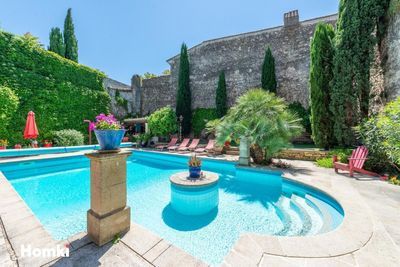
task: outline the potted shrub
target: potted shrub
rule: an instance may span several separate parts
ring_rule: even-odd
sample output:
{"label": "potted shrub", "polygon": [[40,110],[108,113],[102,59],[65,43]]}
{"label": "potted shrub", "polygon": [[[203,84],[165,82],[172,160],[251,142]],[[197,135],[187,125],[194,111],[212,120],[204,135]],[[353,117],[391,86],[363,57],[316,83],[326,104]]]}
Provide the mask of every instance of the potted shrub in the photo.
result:
{"label": "potted shrub", "polygon": [[44,140],[43,143],[43,147],[52,147],[52,142],[48,140]]}
{"label": "potted shrub", "polygon": [[194,154],[194,155],[190,157],[190,159],[188,163],[189,169],[189,177],[192,178],[199,178],[201,175],[201,160],[197,158],[196,154]]}
{"label": "potted shrub", "polygon": [[96,121],[90,124],[90,128],[94,130],[97,140],[100,146],[100,150],[104,151],[108,151],[119,150],[121,142],[123,138],[125,133],[125,129],[123,129],[121,125],[112,114],[109,115],[101,114],[96,117]]}
{"label": "potted shrub", "polygon": [[21,149],[22,147],[22,145],[20,144],[15,144],[14,149]]}
{"label": "potted shrub", "polygon": [[7,148],[8,142],[5,138],[4,140],[0,140],[0,150],[5,150]]}

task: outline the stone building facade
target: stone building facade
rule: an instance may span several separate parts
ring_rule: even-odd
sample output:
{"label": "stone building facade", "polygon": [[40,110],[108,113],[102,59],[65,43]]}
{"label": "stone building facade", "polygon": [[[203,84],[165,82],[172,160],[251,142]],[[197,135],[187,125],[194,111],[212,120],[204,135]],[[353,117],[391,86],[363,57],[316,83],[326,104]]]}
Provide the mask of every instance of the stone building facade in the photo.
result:
{"label": "stone building facade", "polygon": [[[205,41],[200,44],[189,49],[190,73],[190,82],[192,97],[192,108],[215,108],[215,97],[218,78],[221,71],[225,71],[227,85],[228,103],[231,107],[237,98],[249,89],[261,86],[261,70],[266,48],[270,46],[275,59],[277,80],[278,84],[277,94],[290,102],[299,102],[306,108],[309,104],[310,42],[315,30],[316,25],[321,22],[336,24],[337,18],[336,14],[304,21],[300,21],[298,11],[292,11],[284,14],[284,22],[282,26]],[[108,81],[106,87],[113,99],[115,89],[119,88],[121,97],[126,97],[129,103],[129,110],[123,110],[113,101],[113,111],[117,114],[126,114],[130,113],[144,116],[159,108],[169,105],[175,108],[178,83],[179,65],[179,54],[167,60],[170,65],[171,75],[161,76],[149,79],[141,79],[139,75],[133,75],[130,87],[112,80]],[[400,21],[400,13],[391,18],[385,43],[385,54],[377,59],[371,73],[371,81],[373,85],[373,91],[376,95],[372,101],[373,108],[381,106],[386,99],[392,99],[400,94]],[[380,68],[382,61],[384,67]]]}
{"label": "stone building facade", "polygon": [[[105,78],[103,82],[103,86],[107,91],[110,96],[111,100],[111,110],[112,114],[113,114],[119,118],[122,118],[132,114],[135,109],[134,97],[134,93],[131,86],[125,84],[109,78]],[[117,102],[117,97],[119,93],[120,98],[121,97],[126,100],[127,104],[126,105],[122,105]]]}

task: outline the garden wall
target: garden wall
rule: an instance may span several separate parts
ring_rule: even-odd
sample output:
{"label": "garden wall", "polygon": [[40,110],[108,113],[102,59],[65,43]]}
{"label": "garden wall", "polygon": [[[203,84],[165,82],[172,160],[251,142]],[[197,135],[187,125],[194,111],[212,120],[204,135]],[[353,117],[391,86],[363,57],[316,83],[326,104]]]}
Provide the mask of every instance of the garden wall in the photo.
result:
{"label": "garden wall", "polygon": [[27,113],[31,110],[35,112],[37,125],[40,133],[39,140],[47,139],[52,130],[69,129],[75,129],[86,133],[87,125],[83,123],[84,119],[94,119],[98,113],[109,112],[110,98],[103,86],[104,74],[98,71],[74,62],[59,56],[42,48],[32,36],[20,37],[0,30],[0,85],[5,85],[11,88],[18,95],[20,102],[19,108],[12,118],[6,134],[0,138],[7,138],[11,144],[23,141],[22,135],[24,130]]}

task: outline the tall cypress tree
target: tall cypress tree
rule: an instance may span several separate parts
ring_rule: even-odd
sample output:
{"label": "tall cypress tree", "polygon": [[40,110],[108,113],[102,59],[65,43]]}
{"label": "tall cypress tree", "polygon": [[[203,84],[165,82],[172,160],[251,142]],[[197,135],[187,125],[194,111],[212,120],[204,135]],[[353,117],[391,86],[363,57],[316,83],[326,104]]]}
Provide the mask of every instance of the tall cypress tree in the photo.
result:
{"label": "tall cypress tree", "polygon": [[183,134],[189,134],[191,130],[191,122],[192,118],[191,101],[190,80],[189,73],[189,61],[188,56],[187,47],[185,43],[183,43],[181,48],[179,70],[178,87],[176,107],[176,113],[177,117],[183,116],[183,120],[182,127]]}
{"label": "tall cypress tree", "polygon": [[266,51],[262,68],[262,75],[261,80],[262,88],[271,92],[277,93],[276,92],[277,84],[275,70],[275,60],[272,54],[270,47],[268,47]]}
{"label": "tall cypress tree", "polygon": [[78,46],[74,31],[74,25],[72,19],[71,8],[69,8],[67,12],[67,15],[64,22],[64,34],[65,54],[65,58],[78,62]]}
{"label": "tall cypress tree", "polygon": [[63,37],[60,28],[56,27],[55,28],[51,28],[49,39],[50,42],[49,43],[48,50],[56,53],[63,57],[65,56],[65,47]]}
{"label": "tall cypress tree", "polygon": [[332,118],[333,116],[329,109],[329,105],[331,100],[331,82],[333,78],[333,65],[334,47],[333,40],[335,33],[332,25],[324,23],[319,23],[316,28],[311,44],[310,86],[311,120],[312,136],[315,144],[319,147],[328,149],[334,145],[333,124]]}
{"label": "tall cypress tree", "polygon": [[350,145],[354,143],[355,138],[353,128],[363,119],[368,117],[370,94],[370,71],[371,63],[374,57],[374,47],[377,42],[376,34],[375,33],[379,19],[385,12],[385,8],[388,0],[340,0],[339,17],[337,24],[337,31],[335,43],[334,72],[333,88],[332,95],[331,110],[334,115],[334,133],[337,140],[340,145]]}
{"label": "tall cypress tree", "polygon": [[218,117],[220,118],[224,116],[227,112],[228,107],[227,106],[227,99],[226,84],[225,75],[224,71],[222,71],[219,76],[218,84],[216,92],[216,112]]}

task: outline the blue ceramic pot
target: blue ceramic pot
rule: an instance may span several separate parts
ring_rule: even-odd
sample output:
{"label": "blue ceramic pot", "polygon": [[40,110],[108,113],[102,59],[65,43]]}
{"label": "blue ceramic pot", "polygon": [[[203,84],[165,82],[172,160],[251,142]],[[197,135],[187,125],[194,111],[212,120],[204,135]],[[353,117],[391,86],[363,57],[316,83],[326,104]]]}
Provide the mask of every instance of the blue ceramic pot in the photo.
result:
{"label": "blue ceramic pot", "polygon": [[101,150],[118,150],[125,133],[125,129],[121,129],[119,130],[94,130],[97,139]]}
{"label": "blue ceramic pot", "polygon": [[189,165],[189,177],[192,178],[199,178],[201,174],[201,167],[190,167]]}

